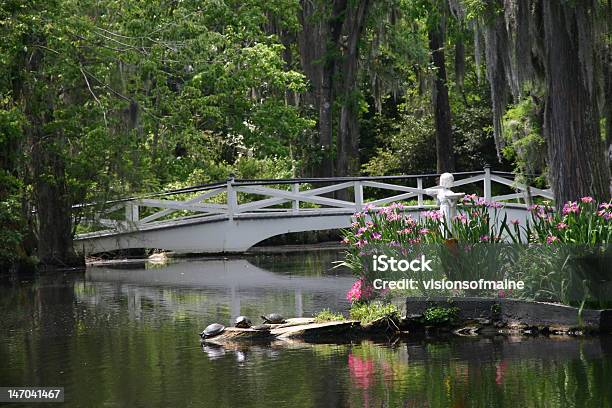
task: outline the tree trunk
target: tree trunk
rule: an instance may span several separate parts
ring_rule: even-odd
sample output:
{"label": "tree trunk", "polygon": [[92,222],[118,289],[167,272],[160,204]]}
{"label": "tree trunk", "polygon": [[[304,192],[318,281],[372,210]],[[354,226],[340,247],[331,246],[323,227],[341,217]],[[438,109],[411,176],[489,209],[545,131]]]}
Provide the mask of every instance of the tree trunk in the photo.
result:
{"label": "tree trunk", "polygon": [[437,22],[428,32],[430,50],[432,54],[432,59],[436,72],[436,76],[434,84],[433,95],[434,114],[436,131],[436,141],[437,169],[438,173],[449,172],[454,171],[453,143],[453,138],[451,124],[451,116],[447,84],[444,47],[444,30],[442,22]]}
{"label": "tree trunk", "polygon": [[37,238],[36,247],[37,256],[43,265],[54,266],[84,266],[84,259],[76,255],[73,246],[73,226],[71,202],[65,172],[65,164],[62,151],[66,142],[63,138],[60,129],[45,133],[45,126],[53,120],[54,93],[40,86],[39,83],[50,83],[51,79],[43,73],[44,57],[40,50],[35,50],[25,64],[26,70],[34,76],[24,88],[22,96],[28,122],[25,130],[31,150],[30,172],[32,181],[35,215],[33,235]]}
{"label": "tree trunk", "polygon": [[344,57],[342,75],[343,95],[337,149],[337,175],[344,176],[358,173],[359,169],[359,102],[357,84],[358,63],[359,55],[359,40],[364,27],[366,17],[370,4],[370,0],[361,0],[355,5],[348,5],[346,11],[345,30],[347,37],[347,43]]}
{"label": "tree trunk", "polygon": [[589,72],[594,63],[593,44],[595,40],[592,27],[593,21],[594,3],[590,1],[573,3],[569,2],[545,1],[543,5],[543,18],[545,38],[547,94],[544,117],[544,133],[548,146],[548,158],[552,188],[554,192],[557,207],[561,208],[564,202],[588,195],[604,201],[610,200],[610,172],[604,152],[604,145],[600,137],[599,116],[597,106],[595,82]]}
{"label": "tree trunk", "polygon": [[464,85],[465,69],[465,47],[463,39],[459,34],[455,46],[455,56],[454,60],[455,72],[455,80],[458,91],[463,94]]}
{"label": "tree trunk", "polygon": [[329,177],[334,175],[333,156],[333,109],[335,96],[334,91],[334,77],[336,73],[337,57],[345,7],[347,0],[337,0],[332,3],[300,0],[301,7],[298,16],[301,26],[298,36],[301,66],[314,89],[306,98],[313,101],[318,112],[318,119],[319,143],[321,158],[319,165],[314,169],[314,175],[322,177]]}
{"label": "tree trunk", "polygon": [[73,248],[73,225],[71,213],[71,206],[64,173],[64,166],[63,159],[44,143],[39,143],[32,148],[34,187],[34,192],[36,208],[37,238],[38,238],[37,249],[38,257],[43,264],[53,266],[84,266],[83,258],[77,256]]}
{"label": "tree trunk", "polygon": [[[603,32],[607,33],[604,40],[605,42],[602,54],[602,60],[604,83],[604,109],[606,136],[606,145],[608,164],[611,171],[612,159],[612,0],[608,0],[606,5],[604,7],[604,28]],[[610,188],[612,192],[612,179],[611,181]]]}
{"label": "tree trunk", "polygon": [[[334,175],[332,149],[333,143],[333,119],[332,115],[334,94],[333,96],[333,81],[334,67],[335,63],[330,61],[325,61],[322,71],[321,85],[318,97],[319,101],[319,122],[318,126],[319,134],[319,141],[321,148],[322,157],[318,175],[322,177],[330,177]],[[327,60],[332,58],[325,57]]]}

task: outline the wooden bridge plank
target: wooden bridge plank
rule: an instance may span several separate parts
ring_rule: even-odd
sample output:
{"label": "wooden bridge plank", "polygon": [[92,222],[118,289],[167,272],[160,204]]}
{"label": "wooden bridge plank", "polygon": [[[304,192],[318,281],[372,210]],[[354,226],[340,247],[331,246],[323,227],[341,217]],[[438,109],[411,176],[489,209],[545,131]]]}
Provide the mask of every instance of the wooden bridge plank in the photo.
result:
{"label": "wooden bridge plank", "polygon": [[[515,184],[515,182],[496,175],[491,175],[491,180],[510,187],[523,191],[526,191],[528,187],[524,185],[520,184]],[[529,191],[534,195],[538,195],[550,199],[554,199],[553,193],[549,190],[544,190],[533,187],[529,187]]]}
{"label": "wooden bridge plank", "polygon": [[365,181],[361,183],[365,186],[395,191],[400,191],[412,193],[419,194],[419,193],[424,194],[426,193],[424,189],[419,189],[414,187],[410,187],[398,185],[387,183]]}
{"label": "wooden bridge plank", "polygon": [[[354,208],[356,203],[347,201],[334,199],[325,197],[321,197],[299,193],[295,193],[288,191],[264,187],[242,186],[236,188],[237,191],[247,193],[268,196],[276,198],[282,198],[288,201],[291,200],[296,200],[318,204],[342,208]],[[238,207],[238,211],[243,211],[239,205]]]}

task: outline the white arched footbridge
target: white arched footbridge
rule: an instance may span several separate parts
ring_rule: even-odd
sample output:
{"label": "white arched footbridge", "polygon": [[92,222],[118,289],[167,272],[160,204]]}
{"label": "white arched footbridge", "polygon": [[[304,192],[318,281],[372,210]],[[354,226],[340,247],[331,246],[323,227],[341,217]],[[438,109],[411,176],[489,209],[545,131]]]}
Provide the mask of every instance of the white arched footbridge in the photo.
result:
{"label": "white arched footbridge", "polygon": [[[174,251],[178,253],[205,253],[244,252],[254,245],[268,238],[285,233],[344,228],[350,225],[350,216],[368,204],[377,207],[400,201],[408,202],[405,211],[418,217],[421,211],[439,207],[432,201],[428,201],[431,189],[437,187],[438,174],[425,175],[339,178],[321,178],[278,180],[238,180],[230,179],[226,182],[188,188],[151,195],[143,198],[133,198],[106,203],[87,223],[102,229],[77,235],[74,240],[76,251],[88,254],[135,248],[155,248]],[[461,186],[461,191],[483,195],[487,201],[497,201],[505,204],[501,211],[508,213],[508,219],[518,219],[524,222],[528,216],[527,206],[535,195],[552,199],[552,192],[517,184],[510,173],[492,171],[486,168],[479,172],[455,173],[454,188]],[[494,190],[504,194],[493,195]]]}

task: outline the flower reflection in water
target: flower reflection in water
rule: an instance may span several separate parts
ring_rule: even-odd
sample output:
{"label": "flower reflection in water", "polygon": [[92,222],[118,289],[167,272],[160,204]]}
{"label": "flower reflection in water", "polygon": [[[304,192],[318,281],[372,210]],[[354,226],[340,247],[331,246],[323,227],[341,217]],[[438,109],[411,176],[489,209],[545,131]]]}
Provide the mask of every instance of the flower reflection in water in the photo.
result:
{"label": "flower reflection in water", "polygon": [[496,377],[495,381],[497,385],[502,385],[504,381],[505,375],[508,365],[507,361],[505,360],[501,360],[496,366]]}
{"label": "flower reflection in water", "polygon": [[351,378],[359,388],[366,389],[370,388],[374,381],[374,376],[375,370],[374,363],[372,359],[364,359],[357,357],[351,353],[348,357],[349,370]]}

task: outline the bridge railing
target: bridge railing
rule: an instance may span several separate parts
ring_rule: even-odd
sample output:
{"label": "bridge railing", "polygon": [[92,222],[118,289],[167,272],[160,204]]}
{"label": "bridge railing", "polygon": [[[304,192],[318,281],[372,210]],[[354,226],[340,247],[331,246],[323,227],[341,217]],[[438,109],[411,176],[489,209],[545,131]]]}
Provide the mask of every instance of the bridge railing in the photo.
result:
{"label": "bridge railing", "polygon": [[[311,215],[327,213],[350,213],[361,210],[366,206],[381,207],[394,202],[402,201],[410,208],[434,208],[438,206],[427,193],[437,186],[437,174],[402,176],[317,178],[269,180],[239,180],[232,177],[225,182],[192,187],[155,194],[146,197],[121,200],[110,203],[106,209],[95,216],[93,223],[102,227],[119,230],[148,228],[161,225],[187,223],[192,221],[232,219],[247,217]],[[476,193],[483,196],[488,201],[510,203],[514,206],[525,207],[532,203],[535,196],[553,200],[552,192],[517,183],[511,173],[493,171],[486,166],[483,171],[455,173],[454,189],[463,185],[467,193]],[[493,191],[501,191],[505,194],[493,195]],[[117,216],[121,210],[124,216]]]}

